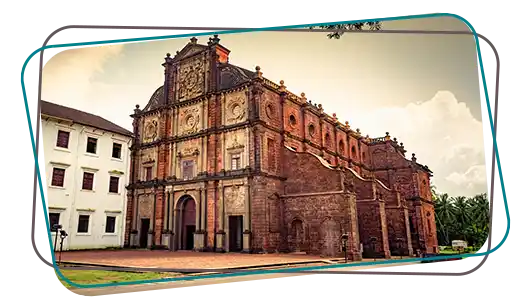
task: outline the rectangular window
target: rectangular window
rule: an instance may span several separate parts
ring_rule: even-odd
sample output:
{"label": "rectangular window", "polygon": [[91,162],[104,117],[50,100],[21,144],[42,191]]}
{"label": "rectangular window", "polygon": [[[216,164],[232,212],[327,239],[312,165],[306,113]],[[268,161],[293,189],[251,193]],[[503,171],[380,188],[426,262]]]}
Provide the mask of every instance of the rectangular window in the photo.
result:
{"label": "rectangular window", "polygon": [[89,220],[90,216],[88,215],[79,215],[77,232],[80,233],[88,233],[89,225]]}
{"label": "rectangular window", "polygon": [[107,216],[106,220],[106,224],[105,231],[107,233],[115,233],[116,217],[114,216]]}
{"label": "rectangular window", "polygon": [[52,186],[61,187],[65,186],[64,185],[65,169],[59,168],[53,168],[52,181]]}
{"label": "rectangular window", "polygon": [[109,193],[118,193],[119,189],[119,177],[111,176],[110,175],[109,186]]}
{"label": "rectangular window", "polygon": [[60,213],[49,213],[49,217],[50,229],[53,233],[54,231],[53,229],[54,225],[59,225]]}
{"label": "rectangular window", "polygon": [[183,173],[183,178],[186,179],[190,179],[194,177],[194,161],[192,160],[185,160],[187,161],[183,161],[183,167],[182,165]]}
{"label": "rectangular window", "polygon": [[87,142],[86,152],[89,153],[96,154],[97,148],[97,140],[96,138],[88,137]]}
{"label": "rectangular window", "polygon": [[114,158],[121,159],[122,145],[122,144],[117,143],[113,143],[112,156]]}
{"label": "rectangular window", "polygon": [[152,180],[152,167],[146,167],[145,170],[145,181],[149,181]]}
{"label": "rectangular window", "polygon": [[231,169],[233,170],[237,170],[241,168],[241,158],[239,154],[233,154],[231,158]]}
{"label": "rectangular window", "polygon": [[70,133],[66,131],[58,130],[56,145],[57,147],[64,148],[68,148],[69,142],[69,135]]}
{"label": "rectangular window", "polygon": [[82,189],[85,190],[93,190],[93,185],[94,175],[93,173],[85,172],[84,171],[83,178]]}

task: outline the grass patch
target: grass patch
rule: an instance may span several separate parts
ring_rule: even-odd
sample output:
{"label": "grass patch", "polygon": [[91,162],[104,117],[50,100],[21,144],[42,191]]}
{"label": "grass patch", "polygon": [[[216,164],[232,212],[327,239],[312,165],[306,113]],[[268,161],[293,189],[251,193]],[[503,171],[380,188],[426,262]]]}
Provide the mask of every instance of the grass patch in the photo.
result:
{"label": "grass patch", "polygon": [[[474,253],[479,252],[477,251],[464,252],[460,252],[453,250],[440,250],[440,254],[451,255],[465,254]],[[469,257],[463,257],[462,260],[468,260]]]}
{"label": "grass patch", "polygon": [[[142,272],[122,272],[114,271],[92,270],[71,270],[65,269],[60,272],[69,280],[77,284],[87,285],[90,284],[101,284],[125,282],[130,281],[146,280],[163,279],[161,278],[176,277],[180,274],[172,273]],[[70,288],[74,288],[66,282],[57,274],[58,278],[65,287]]]}

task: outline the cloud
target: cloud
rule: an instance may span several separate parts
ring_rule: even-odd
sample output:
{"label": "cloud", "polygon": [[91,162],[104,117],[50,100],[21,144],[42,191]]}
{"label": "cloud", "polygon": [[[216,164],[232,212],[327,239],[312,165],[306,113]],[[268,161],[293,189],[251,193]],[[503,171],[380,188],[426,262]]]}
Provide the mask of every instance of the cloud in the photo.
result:
{"label": "cloud", "polygon": [[71,103],[74,97],[77,99],[82,98],[90,91],[92,82],[95,75],[104,72],[105,64],[111,59],[115,58],[122,53],[123,44],[109,45],[94,47],[90,47],[67,50],[59,53],[51,58],[43,68],[43,86],[42,91],[43,99],[64,104]]}
{"label": "cloud", "polygon": [[477,165],[469,167],[464,173],[454,172],[445,178],[445,179],[461,187],[466,189],[473,190],[478,187],[483,188],[485,184],[486,174],[486,169],[485,165]]}
{"label": "cloud", "polygon": [[483,132],[482,123],[474,118],[466,104],[458,101],[450,91],[439,91],[429,100],[419,103],[411,103],[403,107],[388,107],[367,111],[351,112],[345,119],[355,120],[355,124],[359,124],[364,135],[368,133],[371,137],[384,136],[387,131],[400,142],[403,142],[409,158],[411,153],[415,153],[419,163],[428,165],[434,174],[433,179],[440,190],[452,195],[472,196],[477,193],[486,192],[487,185],[486,180]]}

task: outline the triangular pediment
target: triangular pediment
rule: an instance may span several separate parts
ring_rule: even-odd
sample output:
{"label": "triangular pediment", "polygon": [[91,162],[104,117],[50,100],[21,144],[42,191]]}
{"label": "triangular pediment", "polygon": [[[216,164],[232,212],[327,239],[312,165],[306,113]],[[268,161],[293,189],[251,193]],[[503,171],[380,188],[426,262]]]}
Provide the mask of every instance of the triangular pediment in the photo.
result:
{"label": "triangular pediment", "polygon": [[207,46],[198,44],[188,43],[182,50],[178,52],[178,53],[174,58],[174,60],[181,60],[185,58],[190,57],[198,53],[202,52],[208,48]]}

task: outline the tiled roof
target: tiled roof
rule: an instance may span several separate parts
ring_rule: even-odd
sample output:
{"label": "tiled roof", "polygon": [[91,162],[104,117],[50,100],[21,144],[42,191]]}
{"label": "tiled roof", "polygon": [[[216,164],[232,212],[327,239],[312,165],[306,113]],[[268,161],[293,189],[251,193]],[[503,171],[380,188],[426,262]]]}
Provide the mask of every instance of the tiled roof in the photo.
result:
{"label": "tiled roof", "polygon": [[41,109],[41,113],[50,116],[70,120],[75,123],[83,125],[90,126],[103,130],[128,136],[133,136],[133,133],[128,130],[121,127],[99,116],[75,109],[42,100],[40,102]]}

